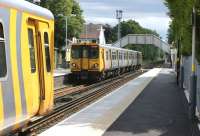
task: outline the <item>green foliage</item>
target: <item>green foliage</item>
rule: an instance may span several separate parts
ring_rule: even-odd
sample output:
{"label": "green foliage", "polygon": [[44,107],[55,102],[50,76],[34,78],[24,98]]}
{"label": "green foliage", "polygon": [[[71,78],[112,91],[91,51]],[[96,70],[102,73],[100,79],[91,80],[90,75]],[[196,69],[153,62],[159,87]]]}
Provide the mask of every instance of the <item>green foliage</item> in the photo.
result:
{"label": "green foliage", "polygon": [[106,24],[103,26],[105,30],[104,35],[105,33],[106,43],[109,43],[110,44],[114,42],[113,38],[114,39],[115,39],[117,35],[116,36],[116,32],[114,32],[113,27],[108,24]]}
{"label": "green foliage", "polygon": [[196,54],[198,62],[200,63],[200,15],[198,15],[197,18],[197,24],[198,24],[196,32],[196,39],[197,37],[196,42]]}
{"label": "green foliage", "polygon": [[192,11],[193,7],[195,7],[197,12],[197,19],[196,42],[196,56],[198,61],[200,62],[200,19],[200,0],[183,0],[185,1],[177,0],[165,0],[166,2],[167,7],[169,8],[170,12],[169,14],[172,19],[172,21],[168,34],[169,43],[172,43],[173,40],[176,44],[177,42],[177,40],[180,39],[182,48],[181,49],[183,55],[187,56],[191,55],[192,45],[192,15]]}
{"label": "green foliage", "polygon": [[[128,34],[153,34],[159,37],[159,34],[155,33],[157,32],[149,29],[143,28],[143,27],[139,25],[139,23],[133,20],[127,20],[129,21],[125,21],[121,22],[121,33],[122,37],[126,36]],[[145,45],[128,45],[124,48],[140,51],[143,53],[143,59],[146,61],[155,61],[163,57],[163,52],[159,49],[153,46]],[[112,43],[116,41],[117,41],[117,37],[118,25],[114,26],[113,28],[109,25],[106,24],[104,27],[105,31],[106,42],[108,43]]]}
{"label": "green foliage", "polygon": [[[84,21],[82,14],[83,11],[81,9],[79,5],[79,3],[74,0],[41,0],[40,6],[44,7],[50,10],[54,14],[55,20],[55,45],[56,47],[61,49],[62,47],[66,45],[65,42],[66,33],[65,28],[66,28],[65,17],[63,16],[67,16],[68,24],[68,39],[70,39],[73,37],[79,37],[80,34],[83,27]],[[76,16],[71,16],[71,14],[73,14]]]}
{"label": "green foliage", "polygon": [[179,0],[165,0],[165,3],[166,5],[169,9],[169,16],[171,17],[172,21],[170,27],[168,31],[168,41],[170,45],[173,41],[177,47],[177,41],[180,40],[182,54],[187,56],[191,54],[192,33],[191,17],[193,4],[194,4],[193,0],[183,0],[185,1]]}

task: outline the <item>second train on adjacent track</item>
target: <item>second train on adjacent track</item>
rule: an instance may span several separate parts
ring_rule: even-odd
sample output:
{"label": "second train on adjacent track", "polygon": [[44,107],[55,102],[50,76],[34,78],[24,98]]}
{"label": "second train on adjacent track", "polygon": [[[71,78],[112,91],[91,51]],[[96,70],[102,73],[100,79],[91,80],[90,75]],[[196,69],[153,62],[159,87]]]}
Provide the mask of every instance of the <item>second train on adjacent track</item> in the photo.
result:
{"label": "second train on adjacent track", "polygon": [[96,43],[80,43],[78,44],[73,44],[71,48],[71,71],[73,75],[76,79],[86,80],[90,79],[91,80],[99,80],[112,76],[116,76],[121,74],[122,73],[136,70],[140,68],[142,63],[142,53],[137,51],[130,50],[121,48],[113,47],[109,45],[100,45]]}

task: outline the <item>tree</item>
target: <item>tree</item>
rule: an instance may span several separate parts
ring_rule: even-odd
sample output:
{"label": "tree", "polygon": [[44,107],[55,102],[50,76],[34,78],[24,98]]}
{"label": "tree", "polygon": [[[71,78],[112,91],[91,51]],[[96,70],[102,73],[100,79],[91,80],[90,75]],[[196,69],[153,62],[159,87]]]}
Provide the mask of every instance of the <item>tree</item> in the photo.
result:
{"label": "tree", "polygon": [[165,4],[169,9],[169,13],[168,13],[172,20],[170,27],[168,31],[168,42],[171,43],[174,41],[176,44],[176,46],[179,40],[181,45],[181,50],[182,54],[187,56],[191,54],[191,44],[192,38],[191,40],[192,35],[191,18],[192,8],[194,3],[193,0],[183,0],[185,1],[177,0],[164,0],[166,1]]}
{"label": "tree", "polygon": [[113,40],[115,36],[116,38],[116,33],[113,32],[113,27],[108,24],[106,24],[103,26],[105,30],[104,34],[105,32],[106,43],[110,43],[109,44],[113,43]]}
{"label": "tree", "polygon": [[70,17],[68,22],[68,26],[69,30],[68,29],[69,34],[68,37],[73,38],[71,37],[76,37],[78,38],[83,28],[83,25],[85,21],[84,20],[82,15],[83,11],[82,11],[78,2],[74,1],[73,0],[72,12],[71,13],[76,16],[74,17]]}
{"label": "tree", "polygon": [[[64,46],[66,45],[65,40],[66,34],[65,30],[66,26],[65,19],[64,15],[68,17],[68,39],[70,39],[73,37],[79,37],[80,34],[83,27],[84,21],[82,14],[83,11],[81,9],[78,3],[74,0],[41,0],[40,6],[44,7],[48,9],[54,14],[55,20],[55,46],[60,49]],[[69,15],[73,14],[76,16],[71,16]],[[30,1],[32,0],[28,0]]]}

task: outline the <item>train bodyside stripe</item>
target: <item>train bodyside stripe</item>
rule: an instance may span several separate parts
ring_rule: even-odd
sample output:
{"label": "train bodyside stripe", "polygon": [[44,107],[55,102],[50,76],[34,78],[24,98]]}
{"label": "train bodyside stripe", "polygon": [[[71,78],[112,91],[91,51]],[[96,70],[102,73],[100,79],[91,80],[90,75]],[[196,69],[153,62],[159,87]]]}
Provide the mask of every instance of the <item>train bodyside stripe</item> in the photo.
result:
{"label": "train bodyside stripe", "polygon": [[[15,100],[16,114],[16,121],[17,125],[18,123],[20,120],[22,113],[22,111],[20,91],[19,85],[18,72],[17,64],[18,62],[16,58],[17,58],[16,45],[16,19],[17,11],[12,9],[11,8],[10,23],[10,51],[12,55],[11,56],[12,72],[13,77],[13,81],[12,85],[13,83],[14,93]],[[15,126],[17,127],[19,126]]]}
{"label": "train bodyside stripe", "polygon": [[3,20],[3,24],[5,37],[5,45],[6,53],[7,71],[7,75],[5,79],[1,82],[2,84],[2,93],[3,101],[4,107],[3,105],[4,117],[4,127],[7,128],[12,126],[13,122],[15,122],[16,118],[16,113],[15,100],[14,95],[13,82],[12,71],[11,67],[12,67],[11,61],[10,42],[10,34],[9,36],[10,30],[10,26],[9,28],[10,20],[10,9],[5,8],[1,7],[3,8],[0,8],[0,15]]}
{"label": "train bodyside stripe", "polygon": [[2,128],[4,120],[4,116],[3,105],[2,90],[2,86],[0,81],[0,128]]}
{"label": "train bodyside stripe", "polygon": [[22,20],[22,14],[21,12],[17,12],[17,18],[16,27],[17,25],[16,30],[17,30],[16,33],[16,37],[17,51],[18,55],[17,56],[17,60],[18,64],[17,62],[18,73],[20,84],[20,92],[21,100],[22,108],[22,112],[23,116],[26,116],[27,114],[27,103],[25,95],[25,90],[24,83],[22,64],[22,58],[21,54],[22,56],[21,49],[21,36]]}

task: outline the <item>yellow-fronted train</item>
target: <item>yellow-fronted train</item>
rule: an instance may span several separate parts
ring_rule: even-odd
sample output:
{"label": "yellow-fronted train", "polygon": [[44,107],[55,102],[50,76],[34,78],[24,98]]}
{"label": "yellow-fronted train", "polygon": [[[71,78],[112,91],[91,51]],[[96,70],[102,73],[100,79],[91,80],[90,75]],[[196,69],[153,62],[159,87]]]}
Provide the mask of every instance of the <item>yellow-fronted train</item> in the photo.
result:
{"label": "yellow-fronted train", "polygon": [[108,77],[113,76],[119,75],[122,73],[136,70],[140,68],[142,63],[142,53],[137,51],[130,50],[121,48],[113,47],[109,45],[102,45],[94,43],[80,43],[78,44],[73,44],[71,48],[71,71],[73,75],[76,79],[86,80],[90,79],[95,80],[101,80]]}

